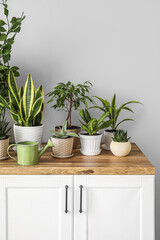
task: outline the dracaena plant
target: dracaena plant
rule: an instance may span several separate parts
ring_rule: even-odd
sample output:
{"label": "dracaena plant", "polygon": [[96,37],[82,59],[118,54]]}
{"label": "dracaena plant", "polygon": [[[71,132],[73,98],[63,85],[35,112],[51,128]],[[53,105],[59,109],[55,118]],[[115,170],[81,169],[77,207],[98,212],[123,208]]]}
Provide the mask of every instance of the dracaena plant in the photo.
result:
{"label": "dracaena plant", "polygon": [[[9,69],[13,71],[15,76],[19,76],[19,72],[18,69],[20,69],[16,66],[10,66],[11,53],[13,44],[14,44],[16,35],[20,32],[22,23],[25,17],[23,13],[20,17],[11,17],[10,19],[8,6],[7,1],[8,0],[3,0],[0,4],[3,7],[4,17],[3,19],[0,19],[0,95],[8,101],[8,77]],[[5,108],[0,108],[0,114],[5,115]]]}
{"label": "dracaena plant", "polygon": [[114,133],[113,141],[116,142],[128,142],[131,137],[127,137],[127,131],[125,131],[120,129],[118,130]]}
{"label": "dracaena plant", "polygon": [[0,114],[0,140],[2,140],[8,138],[8,135],[7,135],[11,128],[10,126],[10,128],[8,127],[9,123],[8,121],[7,123],[7,121],[2,114],[1,116]]}
{"label": "dracaena plant", "polygon": [[125,103],[118,107],[116,105],[116,95],[115,93],[112,99],[111,103],[106,99],[101,98],[96,96],[94,97],[97,98],[102,104],[102,106],[101,106],[96,105],[89,108],[97,108],[104,112],[104,113],[108,113],[108,116],[110,120],[112,120],[111,126],[110,126],[113,131],[115,131],[120,124],[126,121],[131,121],[135,120],[131,118],[126,118],[120,121],[118,121],[120,114],[123,111],[121,110],[125,110],[133,113],[133,110],[127,106],[130,104],[136,103],[141,104],[140,102],[136,101],[130,101]]}
{"label": "dracaena plant", "polygon": [[63,139],[71,137],[79,137],[75,132],[71,131],[67,132],[67,121],[62,125],[62,129],[61,127],[59,127],[59,131],[50,130],[50,132],[51,132],[53,137],[59,138]]}
{"label": "dracaena plant", "polygon": [[26,82],[24,88],[22,86],[19,90],[17,86],[16,80],[12,71],[10,71],[8,76],[9,96],[9,102],[7,102],[1,95],[0,98],[0,103],[5,107],[9,109],[11,115],[13,120],[17,122],[19,126],[39,126],[42,120],[43,113],[44,107],[44,91],[42,85],[37,88],[37,90],[35,90],[35,89],[31,74],[29,74]]}
{"label": "dracaena plant", "polygon": [[93,118],[91,116],[88,110],[86,108],[85,110],[81,109],[80,110],[80,115],[83,121],[83,123],[80,119],[81,124],[82,124],[81,128],[86,131],[89,135],[95,135],[98,131],[102,129],[107,128],[111,125],[112,121],[113,120],[107,120],[107,121],[105,120],[108,116],[109,115],[108,112],[105,112],[99,119]]}
{"label": "dracaena plant", "polygon": [[93,85],[88,81],[84,82],[83,84],[79,84],[75,85],[69,81],[66,84],[61,82],[62,83],[58,83],[56,87],[54,87],[53,91],[50,92],[46,95],[51,99],[46,103],[50,103],[52,102],[54,103],[51,107],[55,109],[64,110],[67,112],[67,118],[66,116],[67,126],[69,128],[71,128],[72,124],[71,120],[72,114],[72,109],[77,110],[82,102],[87,108],[88,106],[87,101],[92,102],[94,101],[88,96],[90,89],[90,87]]}

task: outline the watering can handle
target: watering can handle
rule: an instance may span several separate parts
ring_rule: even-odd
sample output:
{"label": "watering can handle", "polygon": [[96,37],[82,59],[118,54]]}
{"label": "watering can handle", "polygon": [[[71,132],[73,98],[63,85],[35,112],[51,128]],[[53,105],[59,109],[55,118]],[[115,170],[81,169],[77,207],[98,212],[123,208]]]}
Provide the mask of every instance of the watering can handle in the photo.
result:
{"label": "watering can handle", "polygon": [[9,149],[14,146],[16,146],[16,144],[11,144],[7,149],[7,153],[9,157],[17,161],[18,160],[9,154]]}

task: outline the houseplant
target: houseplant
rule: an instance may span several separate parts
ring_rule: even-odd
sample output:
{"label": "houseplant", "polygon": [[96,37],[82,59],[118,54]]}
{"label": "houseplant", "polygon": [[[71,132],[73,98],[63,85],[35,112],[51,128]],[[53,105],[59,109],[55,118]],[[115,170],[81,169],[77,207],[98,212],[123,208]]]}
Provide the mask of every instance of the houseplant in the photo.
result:
{"label": "houseplant", "polygon": [[[15,41],[16,35],[20,32],[21,28],[22,21],[23,21],[25,17],[23,13],[20,17],[14,17],[10,18],[9,14],[8,3],[7,5],[7,0],[2,0],[1,6],[3,7],[4,15],[4,20],[0,19],[0,95],[8,101],[8,75],[10,68],[13,71],[15,76],[19,76],[18,67],[16,66],[10,66],[10,61],[11,57],[12,47]],[[1,115],[5,116],[5,106],[4,108],[0,107],[1,109]]]}
{"label": "houseplant", "polygon": [[81,153],[84,155],[96,155],[100,154],[101,151],[100,146],[102,135],[102,133],[98,132],[102,129],[107,128],[111,125],[112,120],[105,121],[109,114],[110,113],[106,112],[99,118],[101,119],[92,118],[88,110],[86,108],[85,110],[81,109],[80,111],[80,115],[83,121],[84,122],[80,121],[82,125],[81,128],[86,132],[82,132],[78,135],[80,135],[81,147]]}
{"label": "houseplant", "polygon": [[79,136],[74,132],[73,131],[67,132],[67,121],[66,121],[59,130],[60,131],[55,131],[51,130],[52,135],[51,139],[54,146],[52,149],[53,149],[53,156],[63,158],[70,157],[72,156],[73,142],[73,137],[78,137],[79,139]]}
{"label": "houseplant", "polygon": [[[68,131],[72,130],[78,134],[81,130],[79,126],[76,126],[72,125],[72,120],[71,122],[72,117],[72,113],[73,109],[76,110],[80,107],[81,103],[85,104],[86,108],[87,106],[88,108],[87,101],[92,102],[94,101],[88,96],[90,89],[92,85],[89,81],[82,83],[84,84],[79,84],[75,85],[69,81],[66,83],[58,83],[56,87],[54,87],[53,91],[50,92],[46,95],[51,99],[46,103],[51,103],[54,105],[50,106],[55,109],[62,110],[63,110],[68,113],[66,118],[67,124],[67,131]],[[74,139],[74,144],[73,148],[76,148],[79,143],[79,139]],[[58,131],[61,126],[57,126],[55,129]]]}
{"label": "houseplant", "polygon": [[111,152],[116,156],[120,157],[125,156],[129,154],[131,150],[131,145],[129,141],[130,137],[128,139],[127,135],[127,131],[121,130],[117,130],[114,134],[113,140],[112,141],[110,145]]}
{"label": "houseplant", "polygon": [[105,145],[104,143],[103,147],[108,150],[110,149],[110,144],[112,140],[114,132],[116,132],[117,128],[122,123],[126,121],[133,121],[133,119],[131,118],[126,118],[120,121],[117,120],[119,120],[120,112],[121,114],[122,110],[125,110],[133,113],[133,110],[127,106],[130,104],[137,103],[141,104],[140,102],[136,101],[130,101],[125,103],[118,107],[116,105],[116,94],[114,94],[112,100],[110,104],[108,101],[108,100],[95,96],[95,97],[101,101],[102,105],[103,106],[98,106],[98,105],[90,107],[91,108],[97,108],[104,112],[104,113],[108,112],[108,116],[110,120],[112,120],[110,127],[110,129],[106,129],[104,132],[105,140]]}
{"label": "houseplant", "polygon": [[6,159],[7,157],[7,149],[9,145],[9,136],[7,135],[9,131],[12,128],[8,128],[9,121],[8,123],[7,121],[4,117],[4,115],[0,115],[0,160]]}
{"label": "houseplant", "polygon": [[22,86],[19,90],[14,76],[13,71],[10,71],[8,76],[9,96],[9,102],[7,102],[1,95],[0,98],[0,103],[5,107],[9,109],[12,119],[17,123],[15,124],[14,125],[14,134],[15,142],[26,141],[30,140],[39,142],[39,149],[41,144],[43,131],[43,124],[41,124],[43,114],[44,106],[44,91],[42,86],[39,86],[36,91],[33,83],[32,76],[29,74],[24,88],[24,90]]}

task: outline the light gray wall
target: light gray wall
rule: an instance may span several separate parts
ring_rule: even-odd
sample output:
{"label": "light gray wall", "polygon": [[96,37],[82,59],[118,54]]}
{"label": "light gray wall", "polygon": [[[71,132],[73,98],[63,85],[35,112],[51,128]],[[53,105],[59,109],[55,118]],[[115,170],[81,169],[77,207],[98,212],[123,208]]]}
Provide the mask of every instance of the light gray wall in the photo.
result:
{"label": "light gray wall", "polygon": [[[159,135],[160,113],[159,109],[160,67],[160,1],[156,0],[78,0],[15,0],[9,1],[11,14],[20,14],[23,9],[27,17],[23,24],[22,31],[16,40],[16,44],[14,45],[12,63],[20,67],[21,76],[19,80],[20,84],[24,83],[28,73],[31,72],[36,86],[42,83],[46,94],[57,82],[70,80],[75,83],[82,82],[86,80],[90,80],[94,86],[92,93],[110,99],[115,91],[118,96],[118,104],[134,99],[143,102],[144,106],[135,106],[134,123],[129,123],[122,126],[128,129],[129,134],[156,167],[156,240],[160,240],[160,173],[160,146]],[[46,105],[44,116],[45,130],[44,139],[46,142],[48,135],[47,129],[51,129],[55,125],[64,121],[65,113],[52,110]],[[74,113],[74,123],[78,123],[78,113]]]}

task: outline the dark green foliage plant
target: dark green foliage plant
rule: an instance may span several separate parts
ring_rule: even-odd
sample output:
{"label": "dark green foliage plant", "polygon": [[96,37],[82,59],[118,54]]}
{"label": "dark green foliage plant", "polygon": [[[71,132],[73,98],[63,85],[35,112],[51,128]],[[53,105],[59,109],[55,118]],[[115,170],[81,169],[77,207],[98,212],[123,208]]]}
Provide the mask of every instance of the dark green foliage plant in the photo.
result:
{"label": "dark green foliage plant", "polygon": [[118,130],[114,133],[113,141],[116,142],[128,142],[128,141],[131,137],[128,138],[127,135],[127,131],[125,131],[120,129]]}
{"label": "dark green foliage plant", "polygon": [[59,131],[50,130],[50,131],[53,135],[53,137],[64,139],[71,137],[79,137],[75,132],[71,131],[67,132],[67,120],[62,126],[62,128],[59,127]]}
{"label": "dark green foliage plant", "polygon": [[88,96],[90,89],[90,87],[93,85],[88,81],[84,82],[83,84],[79,84],[75,85],[69,81],[66,84],[61,82],[56,85],[58,86],[54,87],[53,91],[50,92],[46,95],[51,99],[46,103],[50,103],[52,102],[54,103],[51,107],[55,109],[64,110],[67,112],[67,117],[66,119],[68,128],[71,128],[72,124],[71,121],[72,111],[73,109],[76,110],[79,108],[81,103],[85,104],[86,109],[88,106],[87,101],[92,102],[93,104],[93,100]]}
{"label": "dark green foliage plant", "polygon": [[8,135],[7,135],[11,128],[10,126],[10,128],[8,127],[9,123],[8,121],[7,123],[7,121],[2,114],[1,116],[0,114],[0,140],[2,140],[8,138]]}
{"label": "dark green foliage plant", "polygon": [[126,105],[137,103],[141,104],[140,102],[136,101],[130,101],[123,104],[117,108],[116,103],[116,95],[115,93],[112,99],[111,103],[107,100],[96,96],[94,97],[101,101],[102,105],[103,106],[98,106],[98,105],[90,107],[91,108],[97,108],[104,112],[107,112],[108,114],[109,119],[112,120],[111,127],[112,130],[116,130],[119,125],[123,122],[128,121],[133,121],[133,119],[131,118],[127,118],[122,120],[118,122],[119,117],[122,110],[126,110],[132,112],[133,114],[133,110]]}
{"label": "dark green foliage plant", "polygon": [[81,109],[80,110],[80,115],[83,121],[84,121],[83,123],[80,119],[81,124],[82,124],[81,128],[86,131],[89,135],[96,135],[97,132],[102,129],[107,128],[111,125],[112,121],[112,120],[105,121],[105,119],[110,115],[108,114],[110,113],[106,112],[98,119],[94,118],[92,118],[88,110],[86,108],[85,110]]}
{"label": "dark green foliage plant", "polygon": [[[9,11],[8,7],[7,0],[2,0],[2,2],[0,3],[3,8],[4,12],[4,19],[0,19],[0,95],[4,97],[7,101],[8,99],[8,74],[10,70],[12,70],[15,76],[19,76],[18,67],[16,66],[10,66],[9,62],[11,58],[11,54],[13,43],[14,45],[16,35],[20,32],[21,28],[22,21],[23,21],[25,17],[23,13],[20,17],[14,17],[10,18],[9,15]],[[5,108],[0,108],[0,114],[1,114],[5,115]]]}

